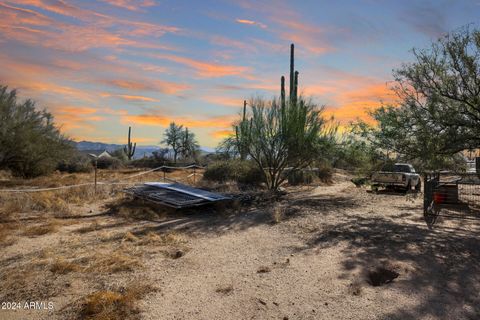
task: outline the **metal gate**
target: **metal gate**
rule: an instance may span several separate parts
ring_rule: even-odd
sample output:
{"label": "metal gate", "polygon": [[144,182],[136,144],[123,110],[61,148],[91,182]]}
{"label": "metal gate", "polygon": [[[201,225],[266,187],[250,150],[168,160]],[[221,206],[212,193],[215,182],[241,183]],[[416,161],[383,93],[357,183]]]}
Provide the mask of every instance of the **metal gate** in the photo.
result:
{"label": "metal gate", "polygon": [[476,173],[462,173],[440,172],[428,173],[424,175],[424,218],[429,227],[433,226],[439,216],[445,217],[467,219],[480,219],[480,174]]}

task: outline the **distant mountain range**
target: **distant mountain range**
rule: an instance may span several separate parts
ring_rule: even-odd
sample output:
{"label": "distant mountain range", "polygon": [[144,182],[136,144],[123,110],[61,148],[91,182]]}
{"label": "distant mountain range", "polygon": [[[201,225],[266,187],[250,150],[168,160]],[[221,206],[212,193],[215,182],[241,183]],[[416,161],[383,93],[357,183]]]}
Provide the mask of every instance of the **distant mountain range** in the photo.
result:
{"label": "distant mountain range", "polygon": [[[124,145],[116,144],[110,144],[99,142],[83,141],[79,141],[81,142],[76,142],[76,148],[83,153],[99,153],[104,151],[111,152],[121,148],[123,149]],[[134,155],[134,159],[136,159],[151,156],[153,152],[161,148],[158,146],[147,145],[145,146],[137,145],[136,150]],[[210,153],[216,151],[212,148],[206,147],[200,147],[201,150],[206,153]]]}

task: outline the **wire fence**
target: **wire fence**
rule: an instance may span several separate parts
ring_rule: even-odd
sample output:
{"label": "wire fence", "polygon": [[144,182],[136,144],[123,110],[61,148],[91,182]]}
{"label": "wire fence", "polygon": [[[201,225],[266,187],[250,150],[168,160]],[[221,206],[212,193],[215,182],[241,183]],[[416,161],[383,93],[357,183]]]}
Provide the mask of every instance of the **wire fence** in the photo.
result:
{"label": "wire fence", "polygon": [[[197,180],[197,177],[202,176],[202,173],[197,170],[204,169],[204,167],[194,164],[195,165],[183,166],[168,166],[162,165],[162,166],[128,176],[121,179],[116,179],[108,181],[97,181],[86,183],[82,183],[63,186],[55,187],[42,188],[4,189],[0,189],[0,193],[27,193],[36,192],[55,191],[88,186],[95,186],[112,185],[128,185],[139,182],[135,181],[127,181],[155,172],[163,172],[162,180],[165,182],[184,182],[191,179],[194,184]],[[177,170],[183,170],[181,171],[189,170],[190,173],[183,178],[176,177],[172,178],[167,175],[172,172]]]}

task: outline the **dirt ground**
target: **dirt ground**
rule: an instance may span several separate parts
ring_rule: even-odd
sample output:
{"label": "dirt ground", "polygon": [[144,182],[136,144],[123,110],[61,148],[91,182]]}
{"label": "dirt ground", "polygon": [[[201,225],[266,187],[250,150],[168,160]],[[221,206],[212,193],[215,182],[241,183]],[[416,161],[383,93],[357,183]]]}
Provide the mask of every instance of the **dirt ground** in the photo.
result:
{"label": "dirt ground", "polygon": [[[432,230],[428,228],[423,219],[421,194],[370,193],[364,188],[356,188],[346,175],[336,174],[333,185],[287,188],[287,193],[275,202],[266,198],[244,205],[238,203],[184,213],[163,211],[130,202],[119,195],[75,207],[74,214],[55,216],[50,213],[23,213],[14,220],[2,221],[3,230],[10,230],[1,244],[0,271],[0,302],[16,302],[23,307],[13,310],[0,310],[0,319],[114,319],[118,318],[169,319],[480,319],[480,211],[471,211],[462,219],[440,218]],[[52,302],[53,309],[30,310],[23,308],[26,301]],[[380,285],[374,287],[375,271],[389,271],[380,275]]]}

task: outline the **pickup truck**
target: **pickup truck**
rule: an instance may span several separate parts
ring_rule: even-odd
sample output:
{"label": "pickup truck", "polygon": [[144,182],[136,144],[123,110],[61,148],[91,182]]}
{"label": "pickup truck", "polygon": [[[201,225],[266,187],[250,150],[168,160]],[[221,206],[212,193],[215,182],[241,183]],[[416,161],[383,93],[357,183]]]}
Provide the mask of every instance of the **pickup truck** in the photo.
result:
{"label": "pickup truck", "polygon": [[421,182],[420,175],[416,173],[412,165],[408,164],[401,163],[397,163],[392,167],[388,168],[384,168],[379,172],[375,172],[372,176],[371,181],[371,185],[373,190],[378,190],[378,187],[384,187],[388,189],[401,189],[407,191],[411,190],[413,186],[417,192],[421,190]]}

